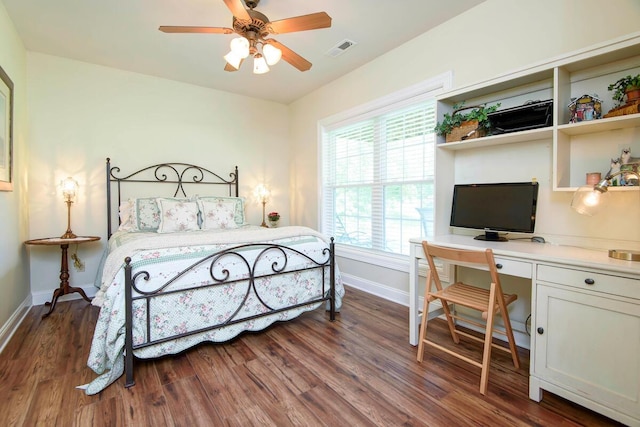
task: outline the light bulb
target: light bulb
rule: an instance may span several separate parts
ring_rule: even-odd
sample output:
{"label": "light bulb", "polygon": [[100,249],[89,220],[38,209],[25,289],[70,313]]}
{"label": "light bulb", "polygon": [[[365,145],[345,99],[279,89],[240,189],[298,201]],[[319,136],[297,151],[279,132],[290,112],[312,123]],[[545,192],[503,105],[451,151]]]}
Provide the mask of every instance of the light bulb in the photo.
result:
{"label": "light bulb", "polygon": [[238,56],[243,59],[248,57],[250,52],[250,48],[249,41],[244,37],[239,37],[231,40],[230,45],[231,51],[235,53]]}
{"label": "light bulb", "polygon": [[237,70],[240,66],[242,59],[236,52],[232,51],[230,51],[226,56],[225,54],[224,58],[227,62],[230,65]]}
{"label": "light bulb", "polygon": [[254,57],[254,74],[263,74],[268,72],[269,68],[264,58],[260,53],[256,53]]}
{"label": "light bulb", "polygon": [[268,65],[274,65],[280,61],[282,54],[281,50],[270,44],[263,44],[263,54],[265,58]]}
{"label": "light bulb", "polygon": [[61,180],[60,186],[62,190],[62,193],[66,200],[70,200],[74,198],[76,194],[78,187],[78,182],[71,177],[69,177],[62,181]]}

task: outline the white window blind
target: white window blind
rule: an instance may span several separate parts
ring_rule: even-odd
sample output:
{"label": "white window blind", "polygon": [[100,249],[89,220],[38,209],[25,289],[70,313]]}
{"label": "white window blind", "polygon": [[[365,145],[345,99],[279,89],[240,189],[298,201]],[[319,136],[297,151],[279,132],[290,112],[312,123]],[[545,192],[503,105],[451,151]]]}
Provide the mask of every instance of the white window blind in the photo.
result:
{"label": "white window blind", "polygon": [[410,104],[402,103],[395,107],[387,105],[349,121],[343,120],[339,125],[322,128],[322,232],[335,238],[337,243],[363,248],[403,254],[409,254],[408,238],[419,236],[433,235],[434,169],[435,136],[433,130],[436,123],[435,102],[432,98]]}

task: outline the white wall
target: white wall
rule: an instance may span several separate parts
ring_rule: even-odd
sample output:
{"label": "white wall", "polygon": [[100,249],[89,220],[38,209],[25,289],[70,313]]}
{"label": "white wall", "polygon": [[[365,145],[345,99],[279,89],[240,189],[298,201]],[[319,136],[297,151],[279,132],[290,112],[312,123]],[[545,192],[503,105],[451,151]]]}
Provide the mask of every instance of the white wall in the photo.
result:
{"label": "white wall", "polygon": [[[606,2],[598,0],[541,0],[533,2],[521,0],[488,0],[478,6],[319,89],[291,105],[291,142],[294,153],[292,160],[292,210],[298,223],[318,228],[318,197],[317,122],[325,118],[376,99],[450,70],[454,73],[454,88],[470,85],[589,46],[635,32],[640,28],[640,3],[636,0],[613,0]],[[640,240],[640,223],[607,222],[607,228],[602,228],[601,220],[572,215],[569,205],[571,194],[551,192],[551,139],[548,144],[523,145],[506,153],[500,148],[489,148],[456,155],[456,179],[478,181],[488,177],[486,173],[501,173],[505,180],[537,177],[541,184],[542,205],[536,232],[566,235],[579,238],[605,237]],[[387,270],[342,258],[339,265],[345,274],[373,284],[381,294],[408,291],[408,278],[405,272]],[[619,208],[626,200],[618,200],[614,205]],[[526,167],[522,167],[518,161],[526,158]],[[629,196],[615,195],[622,199]]]}
{"label": "white wall", "polygon": [[[78,247],[78,254],[86,264],[85,273],[71,272],[72,286],[84,286],[92,283],[104,243],[104,159],[108,156],[124,168],[140,166],[141,162],[185,161],[228,170],[236,164],[240,167],[241,194],[248,195],[259,181],[266,181],[274,190],[274,199],[266,209],[281,211],[284,222],[318,227],[317,122],[321,119],[375,99],[452,69],[454,73],[454,85],[458,87],[494,77],[500,74],[637,30],[640,6],[638,0],[588,0],[538,1],[488,0],[477,7],[424,34],[292,104],[290,107],[161,79],[35,53],[26,54],[3,7],[0,11],[0,62],[17,84],[17,176],[15,193],[0,194],[0,211],[7,216],[2,256],[2,291],[8,286],[0,306],[0,325],[28,294],[29,273],[32,292],[47,300],[58,283],[59,251],[54,248],[31,247],[30,269],[22,242],[26,239],[60,235],[66,228],[66,210],[56,186],[61,179],[72,174],[82,185],[79,200],[72,208],[72,227],[76,234],[100,235],[103,241]],[[390,270],[382,272],[346,260],[340,264],[343,272],[402,291],[407,290],[407,275]],[[584,235],[595,232],[595,226],[582,220],[567,224],[541,219],[541,226],[563,231],[568,224]],[[247,216],[252,223],[260,223],[260,206],[250,201]],[[566,195],[549,194],[565,210]],[[29,120],[26,128],[26,91],[28,87]],[[540,166],[549,168],[541,154]]]}
{"label": "white wall", "polygon": [[[237,164],[239,170],[241,195],[247,196],[247,216],[250,223],[261,224],[262,208],[252,198],[252,191],[259,182],[266,182],[273,190],[273,199],[266,208],[281,211],[283,224],[289,224],[289,171],[280,165],[289,165],[288,134],[288,109],[283,105],[148,76],[36,53],[29,53],[27,57],[30,143],[29,186],[30,238],[60,236],[66,229],[66,207],[57,186],[64,177],[73,176],[80,184],[80,195],[71,212],[72,229],[76,235],[94,235],[103,237],[100,242],[80,245],[77,249],[80,259],[86,263],[84,272],[71,271],[71,286],[86,286],[93,282],[106,237],[105,158],[110,157],[114,166],[120,166],[123,172],[158,163],[176,161],[202,165],[215,172],[230,173]],[[30,247],[31,261],[31,283],[35,304],[51,297],[51,293],[59,283],[60,255],[59,247]]]}
{"label": "white wall", "polygon": [[28,238],[27,181],[28,175],[27,164],[28,160],[26,114],[26,51],[2,3],[0,1],[0,65],[12,81],[14,85],[13,160],[14,172],[12,192],[0,192],[0,215],[1,219],[0,238],[0,296],[0,350],[6,341],[13,325],[17,322],[30,303],[29,273],[27,252],[23,243]]}

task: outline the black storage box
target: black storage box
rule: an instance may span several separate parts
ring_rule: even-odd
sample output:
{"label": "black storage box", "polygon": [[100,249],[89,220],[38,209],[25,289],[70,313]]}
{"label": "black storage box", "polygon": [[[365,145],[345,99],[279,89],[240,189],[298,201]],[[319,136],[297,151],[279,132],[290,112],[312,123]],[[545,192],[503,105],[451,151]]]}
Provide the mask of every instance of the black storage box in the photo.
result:
{"label": "black storage box", "polygon": [[492,134],[499,134],[540,128],[552,125],[553,100],[529,102],[523,105],[497,111],[488,115],[492,128]]}

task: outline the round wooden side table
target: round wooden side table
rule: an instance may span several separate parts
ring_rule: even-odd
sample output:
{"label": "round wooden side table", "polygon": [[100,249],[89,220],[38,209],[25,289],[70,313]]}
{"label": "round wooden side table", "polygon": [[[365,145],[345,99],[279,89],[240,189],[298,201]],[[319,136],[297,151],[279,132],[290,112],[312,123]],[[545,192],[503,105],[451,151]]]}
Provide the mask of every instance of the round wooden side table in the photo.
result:
{"label": "round wooden side table", "polygon": [[65,238],[55,237],[36,239],[26,241],[25,244],[29,245],[60,246],[61,252],[60,287],[54,290],[51,302],[47,302],[44,304],[50,306],[50,310],[41,317],[45,319],[54,309],[57,301],[60,296],[72,293],[78,293],[88,302],[92,301],[87,296],[82,288],[69,286],[69,276],[68,257],[67,252],[70,244],[80,244],[100,240],[99,236],[79,236],[72,238]]}

